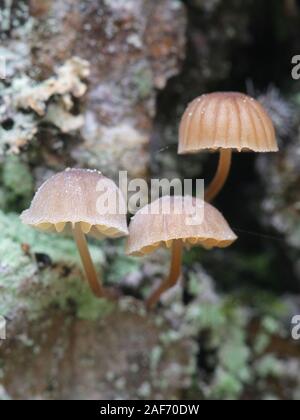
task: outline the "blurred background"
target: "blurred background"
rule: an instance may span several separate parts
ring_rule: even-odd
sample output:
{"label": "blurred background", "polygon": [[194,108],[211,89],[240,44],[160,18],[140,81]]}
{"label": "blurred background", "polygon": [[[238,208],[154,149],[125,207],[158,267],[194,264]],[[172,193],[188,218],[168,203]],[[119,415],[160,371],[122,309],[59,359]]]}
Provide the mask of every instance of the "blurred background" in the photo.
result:
{"label": "blurred background", "polygon": [[[184,0],[81,0],[0,0],[0,55],[1,60],[0,105],[0,315],[7,320],[6,340],[0,340],[0,399],[300,399],[300,341],[292,340],[292,318],[300,312],[300,81],[292,78],[292,57],[300,54],[300,2],[295,0]],[[229,181],[215,203],[240,238],[230,249],[209,251],[197,247],[185,253],[182,284],[167,293],[154,313],[145,313],[142,300],[168,271],[170,256],[165,249],[141,260],[124,256],[124,241],[91,242],[92,254],[99,270],[103,270],[106,282],[117,287],[122,295],[118,304],[96,300],[82,281],[81,265],[73,241],[68,238],[41,234],[21,225],[18,216],[29,204],[37,187],[51,175],[68,167],[96,168],[117,181],[119,170],[126,170],[131,178],[212,178],[217,162],[217,154],[202,153],[194,156],[177,156],[178,127],[181,116],[189,101],[201,94],[219,90],[242,91],[256,98],[268,109],[276,128],[280,152],[276,154],[235,153]]]}

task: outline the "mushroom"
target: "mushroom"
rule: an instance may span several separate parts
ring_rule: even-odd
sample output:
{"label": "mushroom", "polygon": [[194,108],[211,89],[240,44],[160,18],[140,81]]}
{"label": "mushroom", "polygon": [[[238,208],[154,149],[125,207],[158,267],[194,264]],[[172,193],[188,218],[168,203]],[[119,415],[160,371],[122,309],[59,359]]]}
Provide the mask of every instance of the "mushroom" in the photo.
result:
{"label": "mushroom", "polygon": [[220,156],[218,168],[215,176],[205,193],[205,200],[212,201],[217,195],[223,187],[228,177],[230,169],[232,157],[232,151],[276,152],[278,150],[273,123],[262,105],[254,99],[242,93],[230,92],[216,92],[218,93],[205,94],[197,98],[189,104],[181,120],[179,132],[179,154],[187,154],[196,153],[202,150],[220,151]]}
{"label": "mushroom", "polygon": [[57,174],[45,182],[36,193],[29,209],[22,213],[21,218],[23,223],[44,231],[52,231],[60,233],[66,230],[72,231],[75,240],[78,248],[90,287],[95,295],[103,298],[105,294],[101,279],[97,275],[88,247],[85,235],[92,235],[96,237],[109,237],[114,238],[126,236],[128,232],[126,216],[125,212],[100,212],[97,206],[98,200],[101,195],[100,191],[105,192],[107,200],[115,200],[111,203],[117,202],[126,206],[121,192],[112,180],[105,177],[98,171],[79,169],[70,169]]}
{"label": "mushroom", "polygon": [[216,247],[223,248],[230,246],[237,238],[220,212],[211,205],[197,198],[176,196],[175,197],[165,196],[139,210],[131,221],[129,228],[129,234],[126,249],[127,254],[133,256],[142,256],[149,254],[162,247],[172,248],[172,256],[171,267],[169,275],[153,293],[148,299],[146,304],[149,309],[153,307],[158,301],[162,293],[176,284],[181,274],[182,255],[184,246],[202,246],[208,249]]}

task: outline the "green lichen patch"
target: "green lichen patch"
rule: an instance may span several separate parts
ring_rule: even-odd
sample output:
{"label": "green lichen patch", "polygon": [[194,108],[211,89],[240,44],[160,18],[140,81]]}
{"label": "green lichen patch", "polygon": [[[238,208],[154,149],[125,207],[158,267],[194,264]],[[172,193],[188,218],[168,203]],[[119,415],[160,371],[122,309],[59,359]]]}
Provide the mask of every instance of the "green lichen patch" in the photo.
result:
{"label": "green lichen patch", "polygon": [[20,211],[27,207],[33,194],[34,188],[34,181],[28,165],[21,160],[19,156],[11,155],[6,158],[3,163],[2,169],[3,199],[2,206],[0,205],[3,209],[8,210],[12,209]]}
{"label": "green lichen patch", "polygon": [[[29,318],[36,318],[49,306],[56,306],[62,309],[73,307],[80,318],[90,318],[94,319],[102,314],[106,314],[112,306],[108,303],[97,299],[92,295],[83,277],[80,260],[74,241],[70,238],[52,234],[42,233],[21,224],[17,215],[6,215],[0,211],[0,228],[2,236],[0,243],[0,313],[4,316],[23,310],[28,311]],[[91,249],[91,253],[97,267],[100,268],[104,261],[104,255],[99,246],[93,245]]]}

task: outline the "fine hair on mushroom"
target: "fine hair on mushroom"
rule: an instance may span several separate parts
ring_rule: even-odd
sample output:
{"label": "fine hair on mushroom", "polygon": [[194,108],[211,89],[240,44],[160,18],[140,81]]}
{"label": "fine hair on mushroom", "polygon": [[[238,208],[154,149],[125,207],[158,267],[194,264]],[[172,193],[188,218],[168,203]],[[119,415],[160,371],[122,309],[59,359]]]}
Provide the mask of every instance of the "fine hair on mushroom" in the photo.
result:
{"label": "fine hair on mushroom", "polygon": [[23,223],[44,231],[60,233],[66,231],[72,232],[78,249],[89,285],[95,296],[100,297],[107,296],[101,276],[97,274],[96,270],[89,251],[86,235],[90,235],[99,238],[107,237],[112,238],[127,236],[128,232],[126,215],[119,212],[115,214],[111,213],[102,214],[97,207],[97,201],[100,195],[99,188],[114,199],[123,200],[122,193],[114,182],[95,170],[77,169],[68,169],[63,172],[56,174],[45,182],[36,193],[29,209],[22,213],[21,218]]}

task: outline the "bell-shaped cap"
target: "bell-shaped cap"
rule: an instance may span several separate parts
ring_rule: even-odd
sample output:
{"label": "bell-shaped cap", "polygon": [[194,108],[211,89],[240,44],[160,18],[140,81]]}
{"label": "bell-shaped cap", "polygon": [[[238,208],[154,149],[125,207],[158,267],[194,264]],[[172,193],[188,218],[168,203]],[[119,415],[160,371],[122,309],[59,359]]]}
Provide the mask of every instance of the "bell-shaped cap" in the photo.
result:
{"label": "bell-shaped cap", "polygon": [[25,224],[30,225],[38,229],[61,232],[72,225],[79,223],[84,233],[96,236],[113,237],[117,237],[126,236],[128,233],[125,202],[122,193],[113,181],[105,177],[98,171],[79,169],[69,169],[65,171],[57,174],[45,182],[36,193],[29,209],[23,212],[21,219]]}
{"label": "bell-shaped cap", "polygon": [[172,197],[168,196],[164,196],[143,208],[133,217],[130,224],[126,250],[129,255],[138,256],[142,256],[150,253],[161,247],[171,247],[174,240],[182,240],[186,246],[202,246],[209,249],[216,247],[224,248],[232,244],[237,238],[220,212],[210,204],[206,203],[202,200],[186,196],[183,197],[179,196]]}
{"label": "bell-shaped cap", "polygon": [[182,118],[179,131],[179,145],[178,154],[184,154],[195,153],[205,150],[231,149],[239,151],[270,152],[274,152],[278,151],[274,127],[271,119],[261,104],[254,99],[242,93],[228,92],[216,92],[218,93],[205,94],[197,98],[189,104]]}

